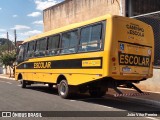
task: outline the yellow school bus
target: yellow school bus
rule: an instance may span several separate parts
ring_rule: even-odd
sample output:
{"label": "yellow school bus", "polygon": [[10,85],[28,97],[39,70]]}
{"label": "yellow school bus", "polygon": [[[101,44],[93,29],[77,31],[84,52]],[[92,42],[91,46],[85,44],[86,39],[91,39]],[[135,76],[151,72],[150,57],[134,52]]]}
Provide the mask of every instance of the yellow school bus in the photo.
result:
{"label": "yellow school bus", "polygon": [[132,84],[137,83],[153,76],[153,72],[154,50],[154,38],[152,28],[147,24],[137,20],[125,17],[119,16],[106,15],[100,17],[79,23],[73,24],[60,28],[31,37],[24,41],[20,48],[19,53],[17,60],[18,64],[15,71],[15,80],[21,80],[22,88],[35,83],[43,83],[48,84],[50,88],[54,85],[57,86],[59,95],[63,98],[69,98],[73,93],[89,91],[90,95],[96,97],[100,97],[105,95],[108,88],[114,88],[117,92],[121,94],[121,92],[116,88],[121,86],[129,88],[135,88],[139,92],[143,92]]}

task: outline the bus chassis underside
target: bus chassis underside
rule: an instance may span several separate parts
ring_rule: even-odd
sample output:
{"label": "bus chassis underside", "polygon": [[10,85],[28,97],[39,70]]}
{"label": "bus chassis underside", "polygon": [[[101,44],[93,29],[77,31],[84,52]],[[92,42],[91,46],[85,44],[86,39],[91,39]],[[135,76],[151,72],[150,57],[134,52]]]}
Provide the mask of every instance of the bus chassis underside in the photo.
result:
{"label": "bus chassis underside", "polygon": [[[106,91],[107,93],[108,89],[109,88],[110,88],[114,90],[117,94],[114,94],[115,97],[126,96],[136,96],[145,95],[149,95],[149,93],[146,93],[139,89],[134,83],[138,83],[141,81],[134,80],[136,81],[122,80],[115,80],[111,78],[102,78],[104,79],[96,80],[96,81],[85,84],[79,86],[79,91],[84,93],[84,91],[85,93],[88,89],[89,91],[93,89],[93,90],[98,91],[96,90],[102,89],[102,91]],[[133,92],[135,93],[123,93],[122,90],[122,89],[126,89],[127,91],[132,92],[131,90],[135,90],[137,91],[137,93]]]}
{"label": "bus chassis underside", "polygon": [[[97,80],[83,84],[77,86],[69,85],[65,79],[58,83],[59,84],[47,83],[43,83],[48,85],[49,88],[53,88],[53,86],[57,88],[58,88],[59,95],[63,98],[69,98],[74,94],[80,92],[80,93],[84,93],[89,92],[89,94],[93,97],[101,97],[107,94],[108,88],[112,88],[116,93],[115,95],[114,93],[114,97],[129,96],[150,95],[148,94],[150,93],[145,93],[132,83],[139,83],[140,81],[119,80],[117,80],[110,78],[104,78]],[[24,88],[28,85],[39,83],[39,82],[34,81],[20,80],[22,85],[22,88]],[[128,93],[123,93],[122,90],[123,88],[127,89],[130,92]],[[133,89],[137,91],[137,93],[130,93],[131,91],[131,89]]]}

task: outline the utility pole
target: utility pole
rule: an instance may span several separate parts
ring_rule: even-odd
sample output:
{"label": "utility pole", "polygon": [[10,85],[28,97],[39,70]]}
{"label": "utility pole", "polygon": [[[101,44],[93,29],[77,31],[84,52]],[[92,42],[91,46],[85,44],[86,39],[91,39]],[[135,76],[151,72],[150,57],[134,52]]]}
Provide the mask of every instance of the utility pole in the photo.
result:
{"label": "utility pole", "polygon": [[10,51],[11,53],[14,48],[14,45],[12,40],[10,40]]}
{"label": "utility pole", "polygon": [[8,54],[9,52],[9,36],[7,31],[7,38],[8,50]]}
{"label": "utility pole", "polygon": [[14,41],[15,45],[15,51],[16,53],[17,44],[16,46],[17,40],[16,28],[14,31],[15,43]]}

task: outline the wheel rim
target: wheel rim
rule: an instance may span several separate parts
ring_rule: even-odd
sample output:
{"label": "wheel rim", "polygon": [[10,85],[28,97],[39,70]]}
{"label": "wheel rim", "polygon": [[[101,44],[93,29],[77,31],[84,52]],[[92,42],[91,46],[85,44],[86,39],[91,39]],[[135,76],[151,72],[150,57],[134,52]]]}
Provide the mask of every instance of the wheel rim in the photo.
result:
{"label": "wheel rim", "polygon": [[65,83],[61,83],[60,88],[60,93],[62,96],[66,94],[67,90],[67,87]]}

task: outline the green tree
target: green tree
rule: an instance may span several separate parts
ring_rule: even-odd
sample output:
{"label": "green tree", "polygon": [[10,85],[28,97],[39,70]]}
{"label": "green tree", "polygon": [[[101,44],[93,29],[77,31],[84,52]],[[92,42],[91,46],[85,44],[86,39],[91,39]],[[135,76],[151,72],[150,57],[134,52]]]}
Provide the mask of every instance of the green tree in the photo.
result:
{"label": "green tree", "polygon": [[15,50],[15,46],[13,42],[10,40],[4,38],[0,38],[0,56],[3,52],[7,51],[11,51]]}
{"label": "green tree", "polygon": [[16,54],[13,50],[12,52],[7,53],[9,52],[3,52],[0,57],[0,61],[5,67],[6,70],[8,65],[9,66],[10,74],[10,78],[11,76],[11,67],[14,71],[14,67],[13,63],[15,62],[16,58]]}

